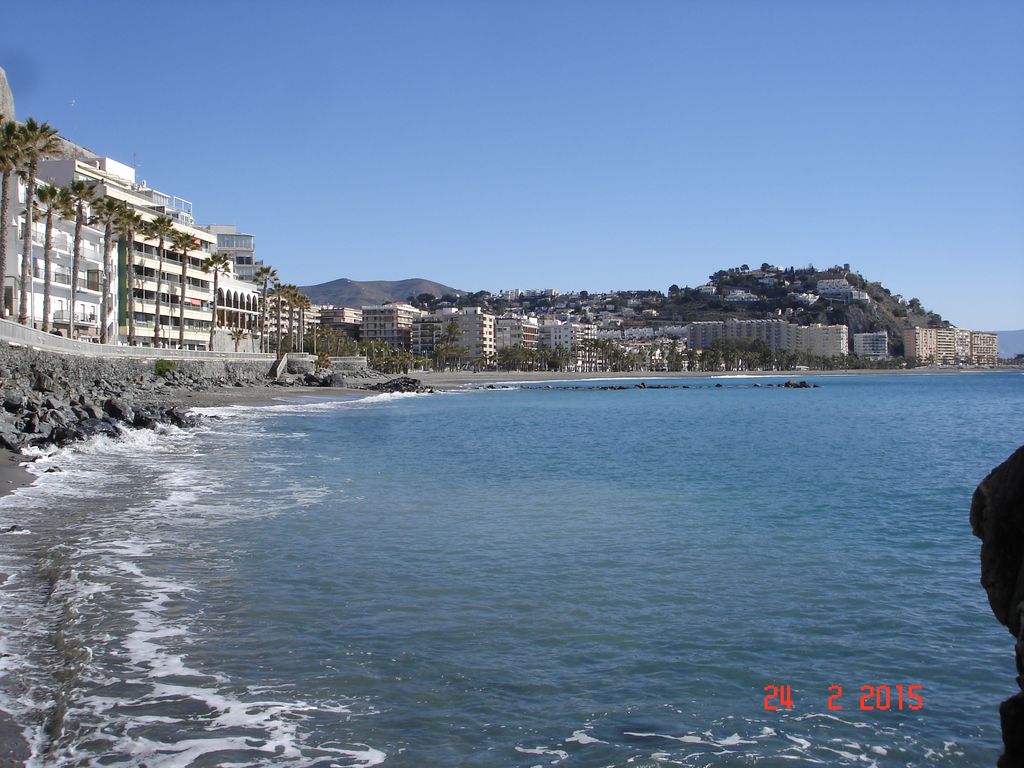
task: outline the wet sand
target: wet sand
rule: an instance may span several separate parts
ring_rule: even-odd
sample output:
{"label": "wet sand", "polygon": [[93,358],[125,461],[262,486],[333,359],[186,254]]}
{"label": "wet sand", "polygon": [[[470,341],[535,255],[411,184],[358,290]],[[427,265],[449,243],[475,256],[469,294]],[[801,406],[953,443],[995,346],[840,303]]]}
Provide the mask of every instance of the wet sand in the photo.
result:
{"label": "wet sand", "polygon": [[25,458],[4,448],[0,448],[0,496],[6,495],[17,488],[31,484],[35,478],[20,464],[25,462]]}

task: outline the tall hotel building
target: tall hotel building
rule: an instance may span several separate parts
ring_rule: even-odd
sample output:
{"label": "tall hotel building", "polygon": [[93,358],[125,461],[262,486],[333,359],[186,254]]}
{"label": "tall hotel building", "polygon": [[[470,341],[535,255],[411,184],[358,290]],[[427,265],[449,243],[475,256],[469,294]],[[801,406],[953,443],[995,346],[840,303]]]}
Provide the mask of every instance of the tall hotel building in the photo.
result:
{"label": "tall hotel building", "polygon": [[[116,298],[118,335],[124,339],[128,333],[128,291],[133,293],[137,342],[145,346],[152,345],[158,320],[161,327],[161,345],[178,347],[180,309],[184,303],[184,347],[203,351],[208,348],[213,296],[211,275],[202,271],[204,263],[217,249],[217,235],[194,225],[191,202],[148,187],[144,182],[136,182],[134,168],[105,157],[81,158],[41,161],[38,175],[41,182],[67,187],[72,181],[82,180],[90,184],[98,198],[108,198],[128,204],[149,223],[159,216],[171,217],[175,231],[188,233],[194,244],[184,264],[184,287],[181,280],[184,255],[165,238],[162,280],[158,280],[159,263],[158,240],[137,232],[132,244],[134,267],[133,275],[128,273],[128,244],[118,238],[118,288]],[[221,322],[250,328],[258,311],[259,294],[254,285],[234,281],[226,274],[220,281],[221,294],[219,301]],[[156,302],[159,290],[161,303],[160,318],[156,317]]]}
{"label": "tall hotel building", "polygon": [[906,328],[903,333],[904,355],[907,359],[920,363],[994,365],[998,359],[998,337],[996,333],[981,332],[953,327],[942,328]]}

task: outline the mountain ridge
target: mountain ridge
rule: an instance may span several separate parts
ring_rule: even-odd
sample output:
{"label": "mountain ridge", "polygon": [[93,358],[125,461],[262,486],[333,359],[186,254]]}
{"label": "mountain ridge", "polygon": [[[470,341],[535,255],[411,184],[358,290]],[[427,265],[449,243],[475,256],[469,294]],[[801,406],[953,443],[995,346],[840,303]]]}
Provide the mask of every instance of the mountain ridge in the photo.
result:
{"label": "mountain ridge", "polygon": [[415,278],[393,281],[382,280],[376,281],[359,281],[343,278],[334,280],[310,286],[300,286],[300,290],[314,303],[356,307],[379,304],[390,301],[405,301],[411,296],[430,294],[438,298],[445,295],[461,296],[468,292],[422,278]]}

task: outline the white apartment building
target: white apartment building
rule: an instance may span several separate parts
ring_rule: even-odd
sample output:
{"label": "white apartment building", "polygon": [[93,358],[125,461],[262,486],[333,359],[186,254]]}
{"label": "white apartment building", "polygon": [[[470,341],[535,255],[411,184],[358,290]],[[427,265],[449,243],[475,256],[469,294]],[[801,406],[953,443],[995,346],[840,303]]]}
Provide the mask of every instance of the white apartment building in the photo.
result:
{"label": "white apartment building", "polygon": [[848,355],[849,341],[848,330],[845,325],[819,325],[802,326],[779,319],[764,319],[742,320],[731,319],[727,321],[706,321],[692,323],[686,327],[690,349],[703,349],[711,346],[717,341],[761,340],[769,349],[803,353],[827,357]]}
{"label": "white apartment building", "polygon": [[555,322],[542,324],[539,328],[539,346],[551,349],[563,348],[573,356],[569,365],[571,370],[581,371],[597,369],[597,358],[595,349],[589,342],[596,340],[597,326],[586,323]]}
{"label": "white apartment building", "polygon": [[[160,325],[161,346],[177,347],[179,343],[179,321],[181,308],[184,303],[185,348],[207,349],[212,310],[212,276],[202,271],[203,264],[216,249],[216,236],[194,226],[191,202],[148,187],[145,182],[136,182],[134,169],[109,158],[51,160],[40,162],[39,180],[59,186],[67,186],[74,180],[83,180],[92,184],[97,195],[124,202],[133,208],[148,222],[164,214],[175,222],[174,229],[191,235],[194,245],[186,258],[165,239],[163,272],[159,274],[158,240],[136,233],[133,248],[134,273],[128,276],[128,246],[122,240],[118,240],[118,270],[117,319],[121,340],[128,336],[128,291],[132,293],[138,343],[147,346],[154,344],[157,321]],[[156,309],[158,293],[161,307],[158,319]]]}
{"label": "white apartment building", "polygon": [[253,282],[256,270],[263,266],[263,262],[255,259],[254,234],[240,233],[235,225],[215,225],[202,225],[200,228],[216,236],[217,240],[216,251],[220,254],[224,255],[232,261],[234,276],[238,279]]}
{"label": "white apartment building", "polygon": [[974,363],[980,365],[995,365],[998,361],[998,335],[995,333],[971,331],[971,358]]}
{"label": "white apartment building", "polygon": [[738,303],[752,303],[759,300],[759,296],[742,289],[733,289],[724,298],[725,302]]}
{"label": "white apartment building", "polygon": [[494,356],[496,351],[495,338],[495,317],[478,307],[460,309],[445,308],[437,312],[424,315],[413,321],[411,332],[411,348],[414,354],[432,356],[446,331],[449,323],[454,322],[458,329],[458,339],[455,345],[463,351],[461,357],[467,361],[473,361]]}
{"label": "white apartment building", "polygon": [[839,301],[847,303],[854,301],[869,302],[870,298],[866,292],[857,290],[852,287],[844,277],[839,279],[822,279],[817,282],[816,290],[818,295],[823,298]]}
{"label": "white apartment building", "polygon": [[320,306],[320,325],[327,327],[353,339],[359,339],[363,319],[363,312],[361,308],[338,306]]}
{"label": "white apartment building", "polygon": [[235,328],[258,333],[260,329],[260,311],[261,289],[250,281],[241,279],[236,274],[226,274],[218,278],[218,309],[217,313],[218,327]]}
{"label": "white apartment building", "polygon": [[[85,339],[99,338],[100,332],[100,319],[103,276],[103,239],[101,231],[87,225],[81,229],[80,262],[78,266],[76,296],[73,311],[70,305],[73,258],[74,221],[54,215],[51,237],[50,262],[51,299],[48,316],[44,316],[45,290],[46,279],[44,245],[46,224],[44,219],[34,222],[31,232],[31,278],[28,300],[29,316],[33,327],[59,330],[62,334]],[[18,228],[10,227],[6,233],[8,240],[7,274],[4,278],[2,302],[2,317],[16,321],[19,312],[22,250],[25,236],[24,212],[27,189],[22,181],[15,179],[12,183],[11,209],[18,218]],[[108,332],[116,336],[116,286],[110,286],[110,322]],[[37,201],[36,212],[41,211]]]}
{"label": "white apartment building", "polygon": [[796,326],[798,335],[797,348],[792,351],[802,352],[813,356],[830,357],[845,356],[849,354],[849,334],[848,327],[844,325],[831,325],[816,324],[807,326]]}
{"label": "white apartment building", "polygon": [[992,365],[996,363],[998,358],[998,338],[997,334],[952,327],[944,328],[906,328],[903,333],[904,347],[904,357],[919,363]]}
{"label": "white apartment building", "polygon": [[888,359],[888,335],[886,331],[858,333],[853,335],[853,353],[859,357],[878,360]]}
{"label": "white apartment building", "polygon": [[917,362],[934,362],[937,354],[937,329],[931,328],[910,328],[903,331],[904,357]]}
{"label": "white apartment building", "polygon": [[495,349],[499,350],[520,345],[529,349],[537,349],[539,344],[540,324],[535,316],[522,316],[506,315],[495,319]]}

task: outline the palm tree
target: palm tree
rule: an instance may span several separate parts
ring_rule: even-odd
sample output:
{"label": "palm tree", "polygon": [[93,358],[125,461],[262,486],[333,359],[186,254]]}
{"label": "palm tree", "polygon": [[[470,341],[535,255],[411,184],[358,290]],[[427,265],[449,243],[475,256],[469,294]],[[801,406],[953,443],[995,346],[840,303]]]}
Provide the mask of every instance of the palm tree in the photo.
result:
{"label": "palm tree", "polygon": [[172,246],[181,252],[182,260],[179,282],[179,348],[184,349],[185,345],[185,293],[187,281],[188,254],[197,244],[195,238],[185,231],[177,231],[172,239]]}
{"label": "palm tree", "polygon": [[283,298],[288,307],[288,352],[294,351],[294,329],[295,311],[298,300],[298,288],[293,284],[287,284],[282,286]]}
{"label": "palm tree", "polygon": [[306,296],[296,287],[295,292],[295,298],[296,308],[298,315],[298,338],[300,342],[299,347],[299,352],[305,352],[305,313],[310,309],[312,305],[308,297]]}
{"label": "palm tree", "polygon": [[44,282],[42,330],[48,333],[51,329],[52,263],[53,217],[62,215],[67,211],[68,205],[67,192],[62,188],[50,185],[46,185],[39,188],[36,194],[41,210],[41,214],[45,221],[44,249],[43,253],[44,263]]}
{"label": "palm tree", "polygon": [[[19,166],[21,155],[21,137],[18,125],[15,121],[6,119],[0,114],[0,282],[2,282],[7,272],[7,249],[8,241],[7,234],[9,215],[11,177]],[[4,315],[3,296],[3,289],[0,285],[0,317]]]}
{"label": "palm tree", "polygon": [[262,299],[261,303],[260,320],[261,346],[261,351],[269,352],[269,340],[266,333],[267,317],[267,299],[270,286],[277,280],[277,271],[269,265],[264,265],[255,271],[254,276],[254,282],[261,286]]}
{"label": "palm tree", "polygon": [[115,225],[121,214],[123,204],[115,199],[105,197],[93,207],[93,213],[90,223],[100,223],[104,224],[103,245],[103,270],[100,314],[101,318],[100,339],[101,344],[108,343],[111,310],[113,305],[111,293],[115,273],[113,259],[114,235]]}
{"label": "palm tree", "polygon": [[155,323],[153,339],[153,347],[161,347],[161,320],[162,306],[163,272],[165,255],[164,248],[166,241],[174,235],[175,230],[173,220],[164,214],[154,219],[148,226],[148,236],[158,240],[158,258],[157,287],[155,305]]}
{"label": "palm tree", "polygon": [[68,188],[68,198],[74,215],[75,223],[72,254],[72,264],[70,286],[70,299],[68,329],[69,338],[74,338],[74,326],[75,304],[77,299],[78,279],[81,257],[82,229],[88,221],[87,208],[94,200],[94,192],[92,186],[81,180],[74,180]]}
{"label": "palm tree", "polygon": [[214,339],[216,327],[216,321],[218,302],[219,278],[221,274],[227,273],[230,269],[231,260],[226,256],[222,254],[214,254],[203,263],[203,273],[213,273],[213,296],[211,322],[209,341],[209,350],[214,350]]}
{"label": "palm tree", "polygon": [[25,214],[26,228],[22,255],[19,311],[18,322],[27,326],[30,320],[29,313],[29,296],[31,291],[32,271],[32,241],[31,232],[34,213],[36,178],[39,160],[57,151],[61,145],[57,132],[46,122],[38,123],[30,117],[20,129],[21,157],[20,167],[26,179],[26,210]]}
{"label": "palm tree", "polygon": [[120,237],[126,245],[126,311],[128,319],[128,346],[136,346],[135,289],[136,285],[135,262],[135,234],[145,232],[146,225],[142,216],[127,204],[123,204],[118,218],[117,225]]}
{"label": "palm tree", "polygon": [[275,304],[276,318],[276,354],[279,359],[282,353],[282,315],[283,303],[287,292],[285,286],[275,279],[273,282],[271,294]]}
{"label": "palm tree", "polygon": [[233,328],[230,332],[230,337],[234,344],[234,350],[236,353],[240,351],[239,348],[241,341],[246,337],[246,331],[240,328]]}

